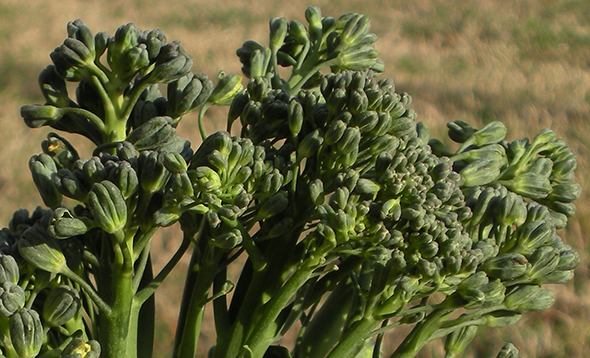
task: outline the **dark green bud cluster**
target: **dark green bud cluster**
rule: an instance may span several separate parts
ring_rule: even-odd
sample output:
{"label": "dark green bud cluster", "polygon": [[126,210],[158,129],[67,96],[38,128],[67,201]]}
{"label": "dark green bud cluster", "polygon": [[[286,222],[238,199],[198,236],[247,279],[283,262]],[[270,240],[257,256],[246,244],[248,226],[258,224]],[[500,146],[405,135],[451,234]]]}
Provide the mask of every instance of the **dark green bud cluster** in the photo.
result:
{"label": "dark green bud cluster", "polygon": [[449,153],[437,140],[432,140],[430,144],[437,155],[449,156],[454,161],[454,169],[462,175],[462,186],[467,187],[489,186],[495,184],[501,184],[512,192],[542,204],[550,209],[556,225],[560,228],[565,227],[568,218],[573,216],[575,212],[573,201],[580,196],[581,186],[573,181],[576,164],[576,157],[562,140],[558,139],[553,131],[546,129],[542,131],[531,142],[527,139],[510,142],[504,141],[507,131],[505,126],[499,122],[492,122],[478,131],[462,120],[448,124],[450,138],[462,145],[453,153]]}

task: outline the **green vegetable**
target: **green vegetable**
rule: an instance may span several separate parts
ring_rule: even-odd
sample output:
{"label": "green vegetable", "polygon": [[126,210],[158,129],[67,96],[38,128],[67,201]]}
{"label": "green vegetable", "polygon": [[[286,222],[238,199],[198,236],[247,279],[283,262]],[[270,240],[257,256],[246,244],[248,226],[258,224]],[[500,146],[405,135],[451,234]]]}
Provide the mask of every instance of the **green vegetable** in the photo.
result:
{"label": "green vegetable", "polygon": [[[205,310],[212,305],[217,343],[210,351],[211,358],[329,357],[382,356],[382,334],[406,324],[409,332],[390,357],[414,357],[432,340],[445,338],[445,357],[459,357],[481,328],[513,325],[527,312],[551,307],[555,295],[542,285],[569,282],[581,257],[558,236],[574,213],[581,186],[573,181],[577,158],[552,130],[544,130],[532,139],[507,141],[507,126],[494,120],[480,130],[461,120],[448,124],[448,138],[461,144],[455,149],[447,148],[442,140],[431,138],[427,125],[417,121],[410,94],[397,93],[393,81],[379,76],[384,69],[367,16],[351,13],[335,18],[323,15],[318,7],[309,7],[304,14],[307,23],[281,18],[270,19],[268,46],[249,39],[236,51],[244,77],[220,71],[216,85],[203,74],[192,73],[193,60],[177,41],[168,42],[162,30],[142,31],[132,24],[121,26],[111,38],[105,31],[94,34],[80,19],[67,24],[67,39],[49,55],[53,63],[41,72],[39,81],[45,104],[23,106],[20,113],[29,128],[46,127],[87,137],[95,146],[91,158],[82,158],[66,139],[51,132],[29,164],[34,182],[47,209],[16,211],[8,227],[0,231],[0,347],[7,357],[120,358],[151,357],[154,340],[153,294],[187,252],[191,252],[174,344],[174,358],[195,357]],[[183,242],[158,273],[152,272],[152,259],[161,254],[150,249],[151,240],[160,227],[179,224]],[[197,111],[197,124],[203,141],[196,149],[176,132],[184,115]],[[203,120],[212,106],[227,106],[226,127],[207,135]],[[288,347],[276,344],[280,338],[294,330],[298,338]],[[516,348],[507,344],[497,357],[517,357]],[[75,100],[69,96],[65,80],[77,86]]]}

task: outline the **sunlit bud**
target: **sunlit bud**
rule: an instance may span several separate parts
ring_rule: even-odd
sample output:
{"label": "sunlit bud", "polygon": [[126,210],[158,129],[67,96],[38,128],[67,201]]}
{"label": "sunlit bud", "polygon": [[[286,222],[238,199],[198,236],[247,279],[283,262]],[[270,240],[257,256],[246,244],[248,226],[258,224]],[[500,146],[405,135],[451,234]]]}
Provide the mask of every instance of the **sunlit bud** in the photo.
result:
{"label": "sunlit bud", "polygon": [[519,227],[517,233],[517,244],[520,251],[526,254],[531,253],[537,248],[543,245],[555,235],[555,227],[549,222],[540,220],[536,220]]}
{"label": "sunlit bud", "polygon": [[194,75],[190,73],[168,84],[167,89],[167,114],[173,117],[179,117],[195,109],[203,104],[209,96],[213,88],[213,84],[204,73]]}
{"label": "sunlit bud", "polygon": [[557,136],[556,135],[552,130],[548,128],[544,128],[535,136],[531,143],[531,146],[534,147],[541,146],[545,144],[549,143],[555,140]]}
{"label": "sunlit bud", "polygon": [[275,17],[270,20],[269,24],[270,30],[270,38],[269,45],[271,49],[276,51],[283,45],[285,38],[287,34],[288,27],[288,23],[286,19],[282,17],[281,18]]}
{"label": "sunlit bud", "polygon": [[234,97],[243,91],[242,77],[237,75],[226,75],[220,72],[219,80],[217,84],[214,88],[209,97],[207,101],[214,104],[223,106],[230,105]]}
{"label": "sunlit bud", "polygon": [[338,152],[344,154],[349,153],[356,148],[358,151],[358,146],[360,142],[361,136],[360,131],[358,127],[348,127],[345,131],[341,138],[336,143],[336,148]]}
{"label": "sunlit bud", "polygon": [[321,12],[320,8],[313,6],[308,6],[305,11],[305,17],[309,24],[309,30],[310,38],[312,42],[319,41],[322,35],[322,25],[321,18],[322,20]]}
{"label": "sunlit bud", "polygon": [[416,126],[414,119],[407,117],[400,117],[393,120],[388,132],[398,137],[404,137],[416,132]]}
{"label": "sunlit bud", "polygon": [[15,283],[8,281],[6,281],[0,284],[0,316],[5,317],[9,317],[24,307],[25,301],[25,292],[20,286]]}
{"label": "sunlit bud", "polygon": [[369,179],[365,178],[360,178],[357,183],[355,188],[355,192],[362,194],[373,195],[373,196],[377,194],[381,188],[381,186],[377,183]]}
{"label": "sunlit bud", "polygon": [[329,95],[326,99],[326,103],[330,112],[331,113],[336,114],[342,111],[346,105],[347,97],[347,91],[343,88],[335,88]]}
{"label": "sunlit bud", "polygon": [[100,345],[97,341],[91,340],[86,342],[81,338],[74,338],[66,347],[61,354],[60,358],[100,358],[101,349]]}
{"label": "sunlit bud", "polygon": [[505,304],[508,309],[519,313],[523,313],[531,311],[543,310],[552,306],[555,300],[554,297],[554,293],[550,290],[541,288],[539,285],[522,285],[517,287],[506,295]]}
{"label": "sunlit bud", "polygon": [[[348,106],[350,111],[353,115],[362,113],[367,110],[369,104],[369,100],[365,92],[361,89],[357,89],[353,91],[349,94],[348,102]],[[371,131],[368,128],[367,131]]]}
{"label": "sunlit bud", "polygon": [[316,206],[324,203],[324,188],[323,183],[319,178],[312,180],[309,184],[310,196],[312,201]]}
{"label": "sunlit bud", "polygon": [[501,327],[513,325],[520,321],[522,314],[513,311],[505,310],[499,310],[485,315],[486,321],[486,327]]}
{"label": "sunlit bud", "polygon": [[527,270],[529,266],[528,260],[523,255],[515,253],[510,253],[506,254],[502,254],[488,260],[481,266],[483,271],[486,272],[489,277],[497,278],[503,281],[511,280],[522,276]]}
{"label": "sunlit bud", "polygon": [[98,58],[103,55],[106,50],[107,49],[110,38],[108,33],[103,31],[104,32],[99,32],[94,36],[95,58],[99,59]]}
{"label": "sunlit bud", "polygon": [[393,198],[395,199],[390,199],[385,202],[382,207],[380,211],[380,215],[382,219],[390,218],[394,220],[394,221],[398,221],[401,216],[401,207],[399,198]]}
{"label": "sunlit bud", "polygon": [[538,248],[530,255],[529,260],[532,266],[530,268],[526,273],[530,280],[543,277],[549,274],[555,270],[559,263],[560,259],[559,250],[553,247],[549,246],[542,246]]}
{"label": "sunlit bud", "polygon": [[13,256],[5,254],[0,254],[0,284],[6,282],[11,282],[17,284],[19,280],[20,275],[20,271],[17,263]]}
{"label": "sunlit bud", "polygon": [[95,183],[88,194],[87,205],[97,225],[108,233],[112,234],[122,229],[125,225],[127,221],[127,207],[120,189],[113,183],[105,180],[100,183]]}
{"label": "sunlit bud", "polygon": [[237,229],[233,229],[229,231],[218,235],[213,235],[212,238],[214,245],[222,249],[233,249],[242,242],[243,238],[241,232]]}
{"label": "sunlit bud", "polygon": [[114,36],[109,40],[108,45],[107,60],[110,66],[114,71],[118,71],[121,59],[129,49],[138,45],[138,38],[140,34],[140,30],[136,28],[134,24],[130,23],[118,28]]}
{"label": "sunlit bud", "polygon": [[53,288],[44,303],[42,314],[44,323],[51,327],[56,327],[62,325],[74,317],[81,307],[81,303],[78,291],[64,285]]}
{"label": "sunlit bud", "polygon": [[42,323],[37,312],[29,309],[24,308],[10,317],[9,324],[10,339],[15,350],[19,357],[20,358],[30,358],[37,357],[37,355],[40,351],[43,344],[44,334]]}
{"label": "sunlit bud", "polygon": [[536,200],[547,197],[551,193],[552,189],[549,179],[537,173],[528,172],[516,176],[512,180],[505,183],[506,187],[515,192],[526,197]]}
{"label": "sunlit bud", "polygon": [[460,355],[471,342],[475,336],[477,332],[478,326],[475,325],[471,326],[467,326],[456,330],[449,334],[446,339],[444,347],[446,352],[452,356],[456,356]]}
{"label": "sunlit bud", "polygon": [[560,271],[556,270],[544,276],[539,277],[531,282],[539,285],[546,284],[563,284],[568,282],[572,280],[574,275],[574,270]]}
{"label": "sunlit bud", "polygon": [[158,116],[152,118],[133,130],[127,137],[126,140],[134,145],[137,150],[140,151],[155,149],[170,140],[175,134],[175,129],[172,125],[173,121],[172,117],[162,116]]}
{"label": "sunlit bud", "polygon": [[517,227],[523,224],[526,220],[527,214],[526,203],[521,196],[515,194],[510,192],[501,199],[499,207],[501,219],[505,224],[511,225],[513,224],[517,226]]}
{"label": "sunlit bud", "polygon": [[484,185],[492,182],[498,178],[501,170],[505,163],[503,161],[482,159],[473,162],[469,164],[460,171],[464,188],[468,187]]}
{"label": "sunlit bud", "polygon": [[498,121],[493,121],[481,129],[475,132],[473,135],[474,144],[481,147],[491,144],[500,142],[505,139],[507,132],[507,128],[502,122]]}

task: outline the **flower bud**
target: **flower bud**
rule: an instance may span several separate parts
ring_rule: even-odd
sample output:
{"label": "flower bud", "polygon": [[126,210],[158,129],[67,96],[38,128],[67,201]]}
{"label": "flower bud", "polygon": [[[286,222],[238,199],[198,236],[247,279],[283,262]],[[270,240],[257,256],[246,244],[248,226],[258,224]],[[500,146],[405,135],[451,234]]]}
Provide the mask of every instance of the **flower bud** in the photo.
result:
{"label": "flower bud", "polygon": [[286,19],[282,17],[281,18],[275,17],[270,20],[269,24],[270,30],[270,38],[269,45],[272,51],[276,51],[283,45],[285,38],[287,34],[288,27],[288,23]]}
{"label": "flower bud", "polygon": [[153,193],[163,188],[170,176],[170,174],[166,169],[164,165],[164,155],[162,152],[150,151],[145,151],[140,153],[139,162],[139,182],[143,190],[149,193]]}
{"label": "flower bud", "polygon": [[503,281],[511,280],[522,276],[527,270],[530,265],[527,260],[523,255],[515,253],[508,253],[499,255],[485,262],[481,267],[482,270],[487,273],[488,277],[497,278]]}
{"label": "flower bud", "polygon": [[15,284],[19,282],[20,275],[20,271],[17,263],[13,256],[5,254],[0,254],[0,284],[6,282],[11,282]]}
{"label": "flower bud", "polygon": [[20,255],[31,265],[42,270],[52,273],[61,273],[66,267],[66,260],[59,246],[54,239],[50,237],[46,230],[42,228],[38,223],[25,231],[22,235],[18,242],[18,250]]}
{"label": "flower bud", "polygon": [[155,69],[147,75],[150,83],[168,83],[189,73],[193,64],[192,58],[186,53],[181,45],[178,41],[173,41],[161,47],[157,57],[154,59]]}
{"label": "flower bud", "polygon": [[[47,105],[58,107],[65,107],[70,106],[71,101],[69,97],[65,81],[56,72],[55,66],[49,64],[40,74],[38,80],[39,84]],[[53,113],[49,118],[54,118]]]}
{"label": "flower bud", "polygon": [[308,158],[316,154],[322,144],[324,140],[320,133],[319,129],[317,129],[305,136],[305,137],[301,142],[297,151],[297,160],[299,161],[304,158]]}
{"label": "flower bud", "polygon": [[241,232],[237,229],[233,229],[229,231],[218,235],[212,235],[212,239],[215,246],[220,248],[229,250],[234,248],[242,242],[243,238]]}
{"label": "flower bud", "polygon": [[546,197],[551,193],[552,189],[549,179],[537,173],[528,172],[516,176],[512,180],[505,183],[505,186],[516,193],[534,200],[542,199]]}
{"label": "flower bud", "polygon": [[53,288],[45,301],[43,307],[42,315],[44,323],[50,327],[55,327],[63,325],[77,314],[81,306],[81,303],[78,291],[64,285]]}
{"label": "flower bud", "polygon": [[220,73],[218,82],[211,93],[207,101],[214,104],[223,106],[230,105],[234,97],[243,91],[242,77],[237,75],[225,75],[224,73]]}
{"label": "flower bud", "polygon": [[35,358],[40,351],[43,343],[44,334],[43,327],[38,314],[36,311],[23,308],[18,312],[11,316],[9,322],[9,326],[10,338],[14,349],[20,358]]}
{"label": "flower bud", "polygon": [[280,213],[284,211],[287,207],[289,203],[288,194],[283,191],[277,193],[265,201],[260,208],[257,216],[259,220],[267,219]]}
{"label": "flower bud", "polygon": [[23,289],[18,285],[10,281],[6,281],[0,284],[0,316],[5,317],[10,317],[25,306],[25,293]]}
{"label": "flower bud", "polygon": [[100,358],[101,349],[100,345],[97,341],[91,340],[86,342],[81,338],[74,338],[66,347],[61,354],[60,358]]}
{"label": "flower bud", "polygon": [[97,225],[106,232],[112,234],[122,229],[125,225],[127,221],[127,207],[120,189],[115,186],[112,182],[106,180],[99,183],[95,183],[89,193],[87,201],[87,206],[91,213]]}
{"label": "flower bud", "polygon": [[486,327],[502,327],[516,324],[522,318],[522,314],[513,311],[505,310],[499,310],[485,315],[486,321]]}
{"label": "flower bud", "polygon": [[498,179],[501,170],[506,163],[503,161],[483,159],[472,162],[464,167],[460,172],[462,180],[462,186],[467,187],[479,186],[488,184]]}
{"label": "flower bud", "polygon": [[86,220],[74,217],[66,208],[57,208],[54,212],[49,226],[48,231],[52,236],[58,239],[65,239],[79,235],[85,234],[92,226],[87,218]]}
{"label": "flower bud", "polygon": [[60,108],[50,105],[25,105],[20,108],[20,113],[27,126],[31,128],[37,128],[42,126],[46,124],[50,124],[59,120],[64,116],[64,111]]}
{"label": "flower bud", "polygon": [[505,304],[508,309],[519,313],[523,313],[531,311],[543,310],[552,306],[555,300],[554,297],[554,293],[550,290],[541,288],[539,285],[522,285],[517,287],[506,295]]}
{"label": "flower bud", "polygon": [[518,358],[519,351],[518,350],[512,343],[507,343],[498,354],[496,358]]}
{"label": "flower bud", "polygon": [[151,150],[157,149],[164,144],[172,139],[175,135],[175,130],[171,123],[173,122],[172,117],[162,116],[152,118],[133,130],[127,137],[126,141],[131,142],[138,151]]}

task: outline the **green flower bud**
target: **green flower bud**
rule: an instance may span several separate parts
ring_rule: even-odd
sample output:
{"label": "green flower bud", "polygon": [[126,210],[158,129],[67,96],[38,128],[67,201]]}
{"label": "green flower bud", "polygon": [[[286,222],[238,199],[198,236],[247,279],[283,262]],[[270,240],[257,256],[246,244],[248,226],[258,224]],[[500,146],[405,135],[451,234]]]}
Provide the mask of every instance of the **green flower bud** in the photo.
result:
{"label": "green flower bud", "polygon": [[55,122],[61,119],[65,114],[63,109],[55,107],[51,105],[26,105],[21,107],[20,113],[24,120],[26,125],[31,128],[37,128],[42,126],[46,124],[50,124]]}
{"label": "green flower bud", "polygon": [[324,203],[324,195],[325,197],[323,183],[321,179],[315,179],[309,183],[310,196],[312,201],[316,206]]}
{"label": "green flower bud", "polygon": [[466,187],[481,186],[495,181],[500,175],[501,170],[506,163],[503,161],[483,159],[472,162],[464,167],[460,172],[462,180],[462,186]]}
{"label": "green flower bud", "polygon": [[241,232],[237,229],[233,229],[229,231],[218,235],[212,235],[212,239],[215,246],[220,248],[229,250],[234,248],[242,242],[243,238]]}
{"label": "green flower bud", "polygon": [[[561,271],[574,270],[580,263],[580,259],[579,254],[575,251],[571,249],[566,245],[566,249],[561,249],[559,253],[559,262],[555,270]],[[0,260],[2,260],[2,257],[0,257]]]}
{"label": "green flower bud", "polygon": [[322,144],[324,140],[318,128],[312,132],[305,136],[305,137],[301,142],[297,151],[297,160],[299,161],[304,158],[308,158],[316,154]]}
{"label": "green flower bud", "polygon": [[283,45],[285,38],[287,34],[288,27],[288,23],[286,19],[282,18],[275,17],[270,20],[269,24],[270,30],[270,38],[269,45],[272,51],[276,51]]}
{"label": "green flower bud", "polygon": [[181,45],[178,41],[173,41],[161,47],[157,56],[154,60],[155,68],[147,75],[149,79],[149,83],[168,83],[189,73],[193,64],[192,58],[186,53]]}
{"label": "green flower bud", "polygon": [[9,317],[11,316],[24,307],[26,298],[24,290],[18,285],[10,281],[6,281],[0,284],[0,316],[5,317]]}
{"label": "green flower bud", "polygon": [[560,271],[556,270],[544,276],[535,279],[530,282],[539,285],[546,284],[563,284],[571,281],[574,275],[574,271],[572,270]]}
{"label": "green flower bud", "polygon": [[488,124],[483,128],[477,131],[473,134],[473,138],[474,144],[480,147],[495,143],[499,143],[505,139],[507,132],[507,128],[502,122],[498,121],[493,121]]}
{"label": "green flower bud", "polygon": [[127,24],[119,27],[116,31],[114,36],[109,40],[108,45],[107,60],[109,65],[113,71],[118,72],[119,70],[120,63],[123,57],[128,50],[138,45],[138,39],[142,32],[132,23]]}
{"label": "green flower bud", "polygon": [[519,313],[523,313],[531,311],[543,310],[552,306],[555,300],[554,297],[554,293],[550,290],[541,288],[539,285],[522,285],[517,287],[506,295],[505,304],[508,309]]}
{"label": "green flower bud", "polygon": [[86,200],[87,190],[84,185],[76,175],[67,169],[59,169],[56,174],[53,175],[52,180],[54,187],[62,194],[68,197],[82,202]]}
{"label": "green flower bud", "polygon": [[135,129],[128,135],[126,140],[134,145],[135,148],[139,151],[158,149],[158,148],[172,139],[175,135],[175,129],[172,125],[173,119],[166,116],[159,116],[150,119]]}
{"label": "green flower bud", "polygon": [[168,84],[167,89],[167,113],[173,117],[179,117],[189,112],[202,105],[210,95],[213,88],[213,83],[209,80],[205,74],[199,74],[195,75],[189,73]]}
{"label": "green flower bud", "polygon": [[99,32],[94,36],[95,58],[97,59],[104,54],[108,46],[109,40],[109,34],[105,32]]}
{"label": "green flower bud", "polygon": [[465,349],[471,342],[475,336],[477,332],[478,326],[472,325],[474,326],[469,326],[463,327],[454,331],[447,336],[444,347],[447,354],[453,356],[457,356],[462,353]]}
{"label": "green flower bud", "polygon": [[[70,106],[71,101],[69,97],[65,81],[56,72],[55,66],[49,64],[40,74],[38,80],[39,84],[47,105],[58,107],[65,107]],[[50,114],[49,118],[52,120],[56,120],[60,118],[56,118],[54,114]],[[31,117],[30,113],[27,117]],[[38,125],[44,124],[42,123]]]}
{"label": "green flower bud", "polygon": [[535,250],[529,258],[529,261],[532,265],[526,273],[530,280],[534,280],[538,278],[544,277],[554,271],[559,263],[560,259],[559,254],[559,250],[553,247],[549,246],[541,246]]}
{"label": "green flower bud", "polygon": [[61,354],[60,358],[100,358],[101,349],[100,345],[97,341],[91,340],[86,342],[81,338],[74,338],[66,347]]}
{"label": "green flower bud", "polygon": [[499,310],[485,315],[486,321],[486,327],[502,327],[516,324],[522,318],[522,314],[513,311],[505,310]]}
{"label": "green flower bud", "polygon": [[120,190],[125,200],[129,198],[134,194],[135,194],[139,187],[139,180],[136,172],[132,166],[129,162],[123,161],[125,162],[119,162],[117,167],[110,172],[108,180],[116,185]]}
{"label": "green flower bud", "polygon": [[360,142],[361,136],[360,129],[357,127],[347,127],[342,136],[336,143],[337,154],[346,154],[350,153],[354,151],[358,151],[358,147]]}
{"label": "green flower bud", "polygon": [[537,248],[543,245],[555,235],[555,227],[549,222],[541,220],[535,220],[535,221],[527,223],[517,229],[516,238],[519,252],[526,254],[532,253]]}
{"label": "green flower bud", "polygon": [[150,151],[145,151],[140,153],[139,162],[139,182],[143,190],[149,193],[153,193],[163,188],[168,180],[169,180],[170,174],[166,169],[164,165],[164,154],[160,152]]}
{"label": "green flower bud", "polygon": [[14,349],[20,358],[35,358],[40,351],[43,344],[43,340],[44,336],[43,327],[38,314],[36,311],[23,308],[18,312],[11,316],[9,322],[9,326],[10,338]]}
{"label": "green flower bud", "polygon": [[551,159],[544,157],[538,157],[533,163],[528,170],[530,172],[536,173],[544,177],[549,178],[552,172],[553,166],[553,162]]}
{"label": "green flower bud", "polygon": [[516,193],[535,200],[543,199],[551,193],[552,189],[549,179],[539,174],[528,172],[516,176],[512,180],[504,182],[503,183],[506,187]]}
{"label": "green flower bud", "polygon": [[230,105],[234,97],[243,91],[242,77],[237,75],[225,75],[222,71],[219,75],[219,80],[217,84],[214,88],[206,102],[224,106]]}
{"label": "green flower bud", "polygon": [[20,271],[17,263],[13,256],[4,254],[0,254],[0,284],[6,282],[11,282],[15,284],[19,282],[20,275]]}
{"label": "green flower bud", "polygon": [[320,8],[313,6],[308,6],[305,11],[305,17],[309,24],[309,29],[310,39],[312,42],[319,41],[322,35],[322,25],[321,18],[322,20],[321,12]]}
{"label": "green flower bud", "polygon": [[265,201],[260,208],[257,216],[258,220],[262,220],[267,219],[280,213],[284,211],[287,207],[289,203],[288,194],[283,191],[277,193]]}
{"label": "green flower bud", "polygon": [[78,291],[64,285],[61,285],[51,290],[51,291],[44,303],[43,308],[42,315],[44,323],[50,327],[55,327],[63,325],[77,314],[81,307],[81,303]]}
{"label": "green flower bud", "polygon": [[46,230],[42,228],[38,223],[25,231],[22,235],[18,242],[18,246],[19,254],[31,265],[42,270],[52,273],[60,273],[67,268],[66,264],[66,260],[59,246],[54,239],[50,237]]}
{"label": "green flower bud", "polygon": [[487,273],[488,277],[497,278],[503,281],[515,279],[523,275],[527,270],[529,266],[527,259],[523,255],[515,253],[509,253],[505,254],[502,254],[487,261],[481,266],[481,270]]}
{"label": "green flower bud", "polygon": [[498,354],[496,358],[518,358],[519,351],[518,350],[512,343],[507,343]]}
{"label": "green flower bud", "polygon": [[447,123],[448,133],[449,137],[454,141],[458,143],[463,143],[467,141],[476,131],[473,127],[466,122],[458,120],[458,121],[451,122]]}
{"label": "green flower bud", "polygon": [[360,178],[357,183],[354,191],[360,194],[365,194],[374,196],[378,193],[381,188],[381,186],[377,183],[369,179],[364,178]]}
{"label": "green flower bud", "polygon": [[580,184],[576,183],[571,183],[558,183],[553,185],[551,193],[547,197],[548,200],[569,203],[579,198],[582,188]]}
{"label": "green flower bud", "polygon": [[112,234],[124,228],[127,221],[127,207],[123,196],[120,189],[113,183],[105,180],[100,183],[95,183],[89,193],[87,201],[87,206],[91,213],[97,225],[106,232]]}
{"label": "green flower bud", "polygon": [[53,212],[53,217],[48,228],[48,232],[54,237],[58,239],[65,239],[79,235],[82,235],[92,228],[92,225],[87,218],[75,218],[66,208],[58,208]]}
{"label": "green flower bud", "polygon": [[233,98],[228,111],[228,120],[227,118],[228,126],[227,130],[231,129],[231,126],[236,119],[243,113],[246,107],[250,100],[248,93],[244,91],[242,91]]}

